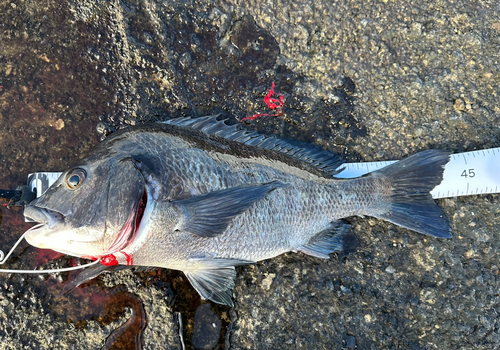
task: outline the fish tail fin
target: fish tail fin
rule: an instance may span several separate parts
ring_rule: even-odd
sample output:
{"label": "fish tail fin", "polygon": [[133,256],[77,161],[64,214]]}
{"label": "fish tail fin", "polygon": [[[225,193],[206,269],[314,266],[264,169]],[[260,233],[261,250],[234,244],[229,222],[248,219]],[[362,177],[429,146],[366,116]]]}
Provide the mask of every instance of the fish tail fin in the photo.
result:
{"label": "fish tail fin", "polygon": [[392,189],[390,210],[384,213],[373,216],[420,233],[440,238],[452,238],[449,222],[441,208],[437,206],[430,193],[434,188],[442,182],[444,167],[451,157],[449,152],[438,150],[427,150],[414,155],[374,172],[373,175],[382,175],[391,181]]}

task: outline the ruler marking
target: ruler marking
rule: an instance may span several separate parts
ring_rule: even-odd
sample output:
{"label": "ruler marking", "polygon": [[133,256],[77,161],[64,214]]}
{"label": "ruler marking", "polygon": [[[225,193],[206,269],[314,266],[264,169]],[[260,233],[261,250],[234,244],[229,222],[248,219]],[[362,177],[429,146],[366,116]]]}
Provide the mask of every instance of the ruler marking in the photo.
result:
{"label": "ruler marking", "polygon": [[466,166],[467,164],[467,160],[465,156],[465,152],[464,154],[461,155],[463,155],[463,159],[464,159]]}

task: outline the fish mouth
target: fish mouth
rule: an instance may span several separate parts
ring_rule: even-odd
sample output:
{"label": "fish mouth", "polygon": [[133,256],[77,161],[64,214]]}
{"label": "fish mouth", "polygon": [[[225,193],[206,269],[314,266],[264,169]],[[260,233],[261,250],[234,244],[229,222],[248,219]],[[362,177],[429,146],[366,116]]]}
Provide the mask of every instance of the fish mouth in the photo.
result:
{"label": "fish mouth", "polygon": [[138,228],[139,228],[143,218],[145,209],[147,204],[148,198],[147,190],[144,189],[142,197],[137,204],[137,208],[133,210],[129,217],[108,250],[104,255],[112,254],[123,250],[129,246],[133,242],[137,235]]}
{"label": "fish mouth", "polygon": [[56,211],[41,207],[27,205],[24,210],[24,215],[26,219],[36,222],[44,225],[38,228],[52,228],[57,225],[60,224],[64,221],[64,215]]}

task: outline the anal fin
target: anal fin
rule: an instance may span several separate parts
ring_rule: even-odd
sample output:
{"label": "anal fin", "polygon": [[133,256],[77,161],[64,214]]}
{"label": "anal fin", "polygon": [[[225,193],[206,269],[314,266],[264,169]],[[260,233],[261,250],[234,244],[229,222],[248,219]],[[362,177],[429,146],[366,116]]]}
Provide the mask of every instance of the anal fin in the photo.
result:
{"label": "anal fin", "polygon": [[205,269],[185,271],[184,272],[191,284],[203,299],[207,299],[216,303],[233,307],[232,296],[232,289],[235,287],[234,280],[236,272],[233,266],[226,267],[213,269]]}
{"label": "anal fin", "polygon": [[316,235],[305,245],[299,248],[298,251],[311,256],[324,259],[329,259],[329,254],[343,250],[343,239],[345,235],[349,230],[351,225],[346,220],[338,220],[333,222],[330,228],[320,232]]}

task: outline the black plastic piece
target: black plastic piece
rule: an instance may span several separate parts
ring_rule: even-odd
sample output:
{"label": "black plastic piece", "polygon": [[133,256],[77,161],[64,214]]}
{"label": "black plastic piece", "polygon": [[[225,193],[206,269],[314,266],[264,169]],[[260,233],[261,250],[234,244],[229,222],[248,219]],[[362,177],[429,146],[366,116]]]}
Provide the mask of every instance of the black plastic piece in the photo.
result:
{"label": "black plastic piece", "polygon": [[15,206],[24,206],[26,205],[36,198],[36,193],[32,192],[29,186],[25,185],[17,186],[16,190],[0,190],[0,199],[9,200],[7,207],[8,208]]}

